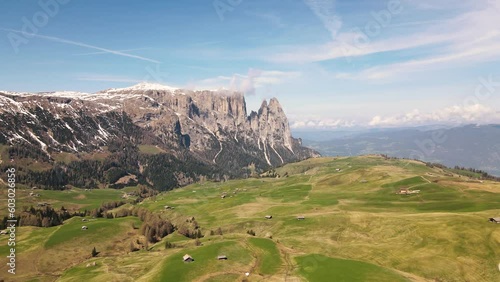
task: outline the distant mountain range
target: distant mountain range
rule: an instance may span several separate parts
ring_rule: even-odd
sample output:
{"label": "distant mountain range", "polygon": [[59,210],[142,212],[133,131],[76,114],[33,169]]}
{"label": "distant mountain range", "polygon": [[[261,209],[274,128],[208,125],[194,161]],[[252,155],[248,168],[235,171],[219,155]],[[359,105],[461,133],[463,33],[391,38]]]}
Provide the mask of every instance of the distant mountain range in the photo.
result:
{"label": "distant mountain range", "polygon": [[402,158],[414,158],[429,162],[441,163],[448,166],[456,166],[480,169],[500,177],[500,125],[467,125],[458,127],[433,126],[416,128],[406,128],[376,129],[361,131],[295,131],[294,135],[303,139],[303,144],[318,151],[323,155],[332,156],[338,155],[343,156],[371,154],[377,153]]}
{"label": "distant mountain range", "polygon": [[20,166],[19,181],[54,189],[70,184],[81,187],[94,187],[119,183],[125,184],[123,177],[164,190],[196,181],[203,178],[216,179],[239,177],[264,171],[270,167],[317,156],[316,152],[302,146],[301,141],[292,137],[287,118],[278,100],[273,97],[269,102],[264,101],[258,112],[247,113],[245,100],[243,94],[226,90],[214,90],[195,91],[148,83],[141,83],[127,88],[109,89],[95,93],[65,92],[24,93],[0,91],[0,138],[2,166]]}

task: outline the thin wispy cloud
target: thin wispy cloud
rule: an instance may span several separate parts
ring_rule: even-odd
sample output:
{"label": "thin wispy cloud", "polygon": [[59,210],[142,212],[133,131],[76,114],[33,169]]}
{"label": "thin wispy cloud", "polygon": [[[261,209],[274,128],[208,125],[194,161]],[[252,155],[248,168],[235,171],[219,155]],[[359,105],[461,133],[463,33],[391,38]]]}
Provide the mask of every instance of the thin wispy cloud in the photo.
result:
{"label": "thin wispy cloud", "polygon": [[305,4],[313,11],[316,16],[320,19],[324,26],[330,33],[334,39],[342,26],[342,21],[340,17],[337,13],[335,9],[335,0],[304,0]]}
{"label": "thin wispy cloud", "polygon": [[[335,36],[332,41],[321,44],[314,44],[299,46],[284,46],[274,54],[268,55],[267,60],[276,63],[305,63],[316,62],[353,57],[358,57],[387,52],[405,50],[427,46],[439,46],[441,53],[457,53],[454,47],[465,43],[469,43],[491,31],[500,29],[500,23],[497,19],[499,11],[500,1],[480,1],[483,5],[476,5],[479,7],[453,17],[441,19],[392,24],[382,28],[388,29],[396,27],[408,27],[420,25],[421,31],[414,31],[410,34],[402,33],[390,37],[382,36],[368,36],[362,32],[363,25],[358,30],[352,29],[347,31],[341,30],[342,24],[339,16],[334,14],[334,1],[304,0],[322,21],[327,29]],[[325,11],[320,11],[318,7],[325,7]],[[374,20],[368,17],[367,21]]]}
{"label": "thin wispy cloud", "polygon": [[[32,34],[26,34],[28,38],[29,37],[33,37],[47,40],[60,43],[81,47],[91,49],[98,50],[110,54],[126,57],[137,59],[150,62],[157,63],[162,63],[156,60],[140,56],[114,50],[100,47],[84,43],[57,37],[42,35],[34,33]],[[4,28],[0,28],[0,30],[26,35],[25,34],[23,31],[11,29]]]}
{"label": "thin wispy cloud", "polygon": [[[109,52],[101,51],[97,52],[93,52],[85,53],[73,54],[76,56],[83,56],[94,55],[109,54]],[[115,51],[122,52],[129,52],[133,51],[146,50],[151,48],[137,48],[131,49],[117,50]]]}
{"label": "thin wispy cloud", "polygon": [[84,81],[108,82],[121,82],[134,83],[138,83],[142,81],[142,80],[135,79],[127,77],[118,76],[110,75],[102,75],[88,74],[84,74],[76,77],[77,80]]}
{"label": "thin wispy cloud", "polygon": [[[460,1],[452,0],[438,0],[440,1],[432,0],[405,0],[405,4],[406,3],[420,10],[430,10],[437,11],[455,9],[469,8],[479,4],[480,5],[486,1],[490,0],[464,0]],[[491,1],[497,1],[493,0]]]}
{"label": "thin wispy cloud", "polygon": [[413,45],[427,42],[428,45],[443,44],[434,52],[438,55],[432,55],[424,57],[419,57],[396,63],[372,67],[353,73],[337,73],[335,77],[341,79],[351,79],[374,80],[404,75],[409,72],[425,71],[438,68],[448,68],[456,66],[458,64],[468,64],[476,62],[482,62],[490,60],[500,60],[500,56],[498,50],[500,50],[500,22],[496,20],[499,11],[494,8],[499,5],[495,3],[478,10],[472,11],[455,17],[440,24],[440,30],[446,31],[446,35],[432,28],[422,35],[427,34],[426,37],[420,35],[420,39],[415,37],[411,40],[407,37],[403,37],[390,39],[393,43],[387,41],[381,46],[376,43],[371,46],[375,50],[382,50],[382,46],[404,47],[405,42]]}
{"label": "thin wispy cloud", "polygon": [[418,21],[406,22],[395,24],[391,24],[390,27],[398,27],[417,26],[421,26],[425,25],[445,23],[447,21],[442,19],[440,20],[436,20]]}
{"label": "thin wispy cloud", "polygon": [[359,73],[339,73],[334,77],[341,79],[379,80],[396,76],[403,76],[409,72],[424,71],[429,69],[429,67],[440,68],[449,68],[453,66],[457,63],[466,64],[473,62],[490,60],[493,57],[498,57],[498,50],[500,50],[500,41],[498,44],[483,46],[479,46],[475,48],[457,52],[445,54],[445,55],[410,61],[366,69]]}

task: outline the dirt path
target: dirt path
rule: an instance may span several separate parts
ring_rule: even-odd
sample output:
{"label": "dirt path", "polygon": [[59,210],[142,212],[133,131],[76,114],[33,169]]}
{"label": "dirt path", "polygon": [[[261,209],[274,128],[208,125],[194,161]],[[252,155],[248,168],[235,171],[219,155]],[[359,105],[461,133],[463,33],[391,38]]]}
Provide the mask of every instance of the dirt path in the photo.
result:
{"label": "dirt path", "polygon": [[432,182],[423,176],[420,177],[429,183],[433,183]]}
{"label": "dirt path", "polygon": [[290,254],[295,253],[299,253],[289,248],[280,243],[276,242],[276,244],[283,258],[285,265],[284,264],[285,270],[284,282],[285,281],[299,281],[297,277],[292,275],[294,272],[296,268],[296,266],[293,262],[290,257]]}
{"label": "dirt path", "polygon": [[255,271],[260,262],[259,257],[256,253],[256,251],[254,247],[250,244],[249,245],[248,240],[243,240],[245,241],[240,243],[244,246],[243,247],[251,251],[251,253],[254,258],[254,262],[252,266],[250,268],[248,272],[251,273],[251,274],[257,272]]}

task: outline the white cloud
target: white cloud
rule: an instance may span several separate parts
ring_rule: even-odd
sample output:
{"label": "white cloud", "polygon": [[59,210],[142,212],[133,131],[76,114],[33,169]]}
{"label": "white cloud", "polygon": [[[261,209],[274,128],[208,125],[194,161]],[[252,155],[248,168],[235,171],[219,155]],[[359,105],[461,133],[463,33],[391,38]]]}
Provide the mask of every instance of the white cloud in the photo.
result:
{"label": "white cloud", "polygon": [[322,129],[345,128],[357,126],[355,121],[349,121],[341,119],[305,119],[303,120],[296,120],[292,121],[290,127],[294,129],[306,129],[304,128],[313,129]]}
{"label": "white cloud", "polygon": [[221,76],[205,79],[195,82],[189,83],[188,88],[197,89],[218,89],[222,88],[242,92],[248,95],[253,95],[257,89],[265,86],[281,84],[301,76],[301,72],[290,72],[274,70],[269,70],[249,69],[247,74],[244,75],[236,73],[231,76]]}
{"label": "white cloud", "polygon": [[479,124],[494,123],[500,122],[500,112],[490,107],[480,104],[473,104],[475,105],[463,106],[457,106],[457,105],[445,108],[441,110],[428,113],[423,113],[416,109],[410,112],[403,114],[383,117],[379,115],[372,118],[368,125],[377,127],[380,126],[409,126],[440,123],[451,124],[456,124],[479,123]]}

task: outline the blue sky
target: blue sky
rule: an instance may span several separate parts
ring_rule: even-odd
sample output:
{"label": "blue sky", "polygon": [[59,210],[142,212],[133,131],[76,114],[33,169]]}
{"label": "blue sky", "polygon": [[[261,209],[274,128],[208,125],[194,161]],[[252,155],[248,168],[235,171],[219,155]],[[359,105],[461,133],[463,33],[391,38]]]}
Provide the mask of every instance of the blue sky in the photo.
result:
{"label": "blue sky", "polygon": [[287,113],[294,129],[320,128],[411,126],[427,124],[500,123],[500,20],[500,1],[490,0],[382,0],[336,0],[225,0],[145,1],[21,0],[1,2],[0,7],[5,13],[0,20],[0,89],[15,91],[71,90],[93,92],[112,87],[125,87],[145,80],[180,87],[199,89],[227,88],[245,92],[249,109],[256,109],[263,99],[277,96]]}

